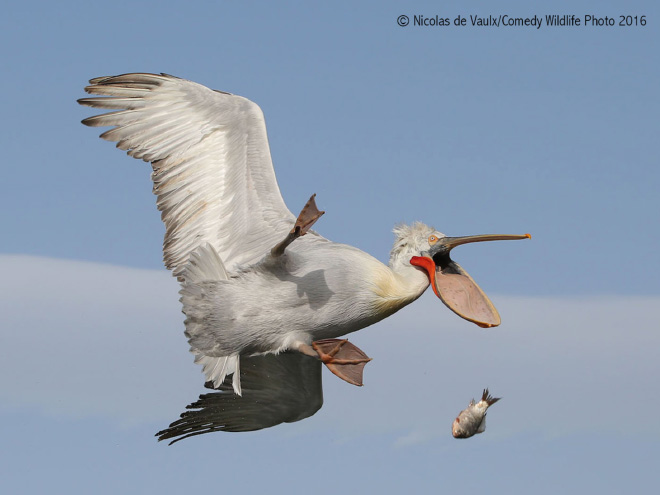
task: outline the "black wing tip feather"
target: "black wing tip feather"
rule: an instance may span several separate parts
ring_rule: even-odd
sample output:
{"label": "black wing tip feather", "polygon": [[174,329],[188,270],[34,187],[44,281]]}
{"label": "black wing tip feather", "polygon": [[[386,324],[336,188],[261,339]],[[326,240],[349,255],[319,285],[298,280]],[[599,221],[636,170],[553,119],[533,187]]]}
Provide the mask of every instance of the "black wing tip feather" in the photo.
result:
{"label": "black wing tip feather", "polygon": [[[276,426],[280,424],[296,422],[314,415],[322,406],[323,402],[321,379],[321,363],[317,359],[298,353],[286,353],[281,354],[249,357],[242,360],[241,379],[243,386],[243,395],[239,396],[234,393],[232,385],[232,377],[227,377],[219,387],[214,387],[212,383],[207,381],[204,386],[213,391],[199,395],[197,400],[187,405],[184,412],[166,428],[155,434],[159,441],[170,440],[169,445],[193,436],[216,432],[247,432],[260,430]],[[283,368],[287,373],[278,389],[280,393],[275,396],[268,390],[272,387],[270,373],[277,376]]]}
{"label": "black wing tip feather", "polygon": [[[132,90],[141,90],[152,91],[163,84],[163,79],[174,79],[181,80],[181,78],[164,73],[157,74],[151,73],[127,73],[113,76],[100,76],[89,80],[89,85],[84,88],[85,93],[99,96],[90,98],[81,98],[77,100],[78,104],[94,108],[120,108],[110,104],[114,100],[131,100],[141,98],[141,95],[135,96],[125,96],[119,97],[106,90],[101,89],[114,86]],[[87,126],[94,127],[107,125],[101,120],[109,114],[98,115],[82,120],[81,123]]]}
{"label": "black wing tip feather", "polygon": [[221,431],[230,432],[239,432],[252,431],[263,428],[245,427],[239,423],[235,424],[216,423],[213,419],[209,418],[209,414],[222,411],[224,408],[222,404],[218,405],[213,404],[212,401],[219,399],[225,401],[242,400],[232,392],[226,389],[226,385],[224,382],[221,388],[216,388],[214,393],[200,395],[198,400],[186,406],[186,411],[180,414],[180,418],[170,424],[167,428],[160,431],[155,434],[159,442],[165,440],[174,439],[167,445],[172,445],[182,440],[193,436]]}
{"label": "black wing tip feather", "polygon": [[[84,91],[91,94],[97,94],[97,88],[112,86],[121,86],[130,89],[145,89],[150,90],[162,85],[163,80],[172,79],[182,80],[181,78],[164,73],[157,74],[153,73],[127,73],[111,76],[100,76],[89,80],[89,85],[84,88]],[[93,106],[93,99],[90,99],[92,103],[78,101],[79,103]]]}
{"label": "black wing tip feather", "polygon": [[[183,78],[162,72],[160,74],[136,72],[109,76],[100,76],[89,80],[89,85],[84,88],[85,92],[96,97],[77,99],[78,104],[94,108],[127,110],[132,108],[131,100],[138,101],[159,88],[167,82],[182,81],[193,85],[197,84]],[[102,119],[109,114],[104,114],[97,117],[101,122],[95,121],[93,117],[83,120],[82,124],[92,127],[104,126]],[[219,94],[235,96],[231,93],[218,90],[210,90]]]}
{"label": "black wing tip feather", "polygon": [[137,72],[130,73],[126,73],[110,76],[101,76],[93,78],[88,81],[90,85],[110,84],[114,84],[126,82],[135,82],[146,78],[150,80],[167,78],[178,79],[182,79],[180,78],[163,72],[159,73]]}

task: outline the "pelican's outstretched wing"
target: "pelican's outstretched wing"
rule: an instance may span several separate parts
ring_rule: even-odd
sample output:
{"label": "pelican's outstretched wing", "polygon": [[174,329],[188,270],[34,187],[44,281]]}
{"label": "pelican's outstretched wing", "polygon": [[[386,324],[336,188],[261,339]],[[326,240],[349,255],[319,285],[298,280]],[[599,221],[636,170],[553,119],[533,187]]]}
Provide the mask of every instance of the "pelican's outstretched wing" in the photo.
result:
{"label": "pelican's outstretched wing", "polygon": [[311,416],[321,408],[323,402],[321,368],[321,360],[296,352],[274,354],[241,358],[240,378],[242,386],[242,396],[236,395],[233,391],[230,378],[226,380],[219,391],[201,395],[198,401],[187,406],[188,411],[181,414],[181,419],[174,422],[166,429],[156,433],[159,440],[174,439],[171,444],[188,437],[218,431],[240,432],[257,430],[274,426],[284,422],[295,422]]}
{"label": "pelican's outstretched wing", "polygon": [[296,218],[287,208],[281,196],[272,165],[263,114],[256,104],[242,97],[213,90],[193,82],[164,74],[135,73],[92,79],[84,91],[101,97],[79,99],[80,104],[96,108],[118,110],[82,120],[88,126],[114,126],[100,136],[104,139],[117,142],[117,147],[128,151],[129,155],[152,163],[154,190],[166,229],[164,244],[164,262],[178,277],[192,250],[206,242],[213,246],[230,272],[236,265],[256,261],[284,237],[294,224]]}

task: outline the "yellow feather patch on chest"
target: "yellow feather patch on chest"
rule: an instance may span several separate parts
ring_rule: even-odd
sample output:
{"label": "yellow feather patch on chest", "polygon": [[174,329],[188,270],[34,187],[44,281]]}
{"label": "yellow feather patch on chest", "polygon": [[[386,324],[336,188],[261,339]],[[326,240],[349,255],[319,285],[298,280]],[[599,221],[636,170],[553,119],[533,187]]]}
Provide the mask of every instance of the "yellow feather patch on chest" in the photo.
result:
{"label": "yellow feather patch on chest", "polygon": [[419,297],[423,291],[419,292],[409,285],[404,282],[401,277],[387,268],[386,270],[379,270],[373,282],[373,292],[375,296],[373,301],[377,312],[386,316],[392,314],[413,301]]}

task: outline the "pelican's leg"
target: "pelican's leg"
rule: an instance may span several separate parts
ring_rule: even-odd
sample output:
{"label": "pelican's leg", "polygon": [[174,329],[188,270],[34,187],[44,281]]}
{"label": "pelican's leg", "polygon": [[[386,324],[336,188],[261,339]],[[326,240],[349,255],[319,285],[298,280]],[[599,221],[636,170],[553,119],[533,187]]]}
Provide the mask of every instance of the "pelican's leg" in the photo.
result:
{"label": "pelican's leg", "polygon": [[306,344],[300,344],[297,348],[297,350],[311,356],[316,357],[322,361],[332,373],[351,384],[362,387],[363,383],[362,379],[364,366],[371,360],[361,349],[351,343],[346,339],[326,339],[318,341],[312,343],[312,347]]}
{"label": "pelican's leg", "polygon": [[294,227],[284,240],[277,244],[271,251],[272,256],[279,256],[283,254],[286,247],[299,237],[305,235],[309,229],[326,211],[319,211],[317,207],[314,199],[317,194],[313,194],[303,208],[297,219]]}

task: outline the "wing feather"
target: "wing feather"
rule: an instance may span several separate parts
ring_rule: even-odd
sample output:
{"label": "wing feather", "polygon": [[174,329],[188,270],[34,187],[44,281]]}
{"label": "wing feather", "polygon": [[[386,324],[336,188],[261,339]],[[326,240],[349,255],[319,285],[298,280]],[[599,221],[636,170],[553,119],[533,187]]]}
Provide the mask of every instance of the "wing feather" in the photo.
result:
{"label": "wing feather", "polygon": [[172,440],[171,444],[192,436],[218,431],[243,432],[267,428],[286,422],[295,422],[314,415],[322,406],[323,400],[321,370],[322,366],[318,359],[295,352],[257,356],[241,357],[240,379],[242,386],[242,396],[234,394],[231,378],[227,378],[218,391],[201,395],[197,401],[187,406],[188,411],[184,412],[178,420],[171,423],[169,427],[157,433],[158,440]]}
{"label": "wing feather", "polygon": [[257,261],[285,236],[295,222],[295,218],[284,204],[273,170],[263,114],[256,104],[239,96],[212,90],[196,83],[168,75],[135,73],[92,79],[85,90],[96,97],[80,99],[78,103],[95,108],[117,110],[82,120],[88,126],[112,126],[100,136],[106,140],[117,142],[117,147],[127,151],[129,155],[152,163],[153,192],[157,195],[157,204],[166,227],[164,246],[164,259],[166,266],[179,276],[193,250],[206,243],[212,245],[230,272],[240,265]]}

